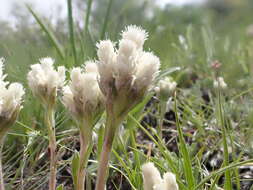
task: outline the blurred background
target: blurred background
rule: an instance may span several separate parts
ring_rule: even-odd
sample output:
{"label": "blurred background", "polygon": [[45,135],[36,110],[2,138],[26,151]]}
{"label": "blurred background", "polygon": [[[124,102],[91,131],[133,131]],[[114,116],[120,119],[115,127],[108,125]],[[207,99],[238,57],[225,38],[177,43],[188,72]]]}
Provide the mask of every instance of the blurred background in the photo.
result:
{"label": "blurred background", "polygon": [[[178,64],[178,60],[173,59],[178,43],[183,43],[187,36],[192,35],[195,45],[197,41],[201,50],[204,42],[200,38],[207,34],[206,40],[210,40],[212,44],[221,41],[223,45],[237,47],[239,38],[242,43],[249,40],[249,35],[253,35],[252,19],[253,1],[249,0],[137,0],[96,0],[92,1],[89,23],[85,24],[88,1],[78,0],[72,0],[75,32],[80,36],[84,36],[82,46],[85,48],[84,55],[79,56],[79,61],[81,65],[84,59],[94,58],[94,43],[102,38],[110,38],[114,40],[119,37],[119,33],[126,25],[131,24],[141,25],[150,33],[150,39],[147,43],[151,50],[158,54],[166,65],[171,64]],[[30,6],[52,31],[62,45],[68,50],[70,44],[68,37],[67,2],[64,0],[2,0],[0,10],[0,21],[1,25],[0,36],[0,56],[5,57],[8,61],[7,68],[12,77],[23,75],[24,69],[27,70],[28,66],[42,56],[50,56],[57,57],[54,47],[50,43],[47,37],[28,10],[26,4]],[[222,59],[219,55],[219,53],[213,52],[213,57],[209,57],[210,61],[216,58]],[[105,30],[105,35],[101,35],[104,29],[104,23],[105,17],[108,18]],[[88,27],[89,35],[83,33],[84,27]],[[8,65],[12,65],[11,69]]]}
{"label": "blurred background", "polygon": [[[8,76],[10,81],[18,81],[27,86],[26,75],[30,65],[36,63],[40,57],[51,56],[56,59],[56,65],[64,64],[68,69],[74,65],[82,65],[86,59],[96,59],[95,45],[99,40],[109,38],[115,41],[120,37],[120,31],[130,24],[141,25],[149,34],[149,40],[145,43],[148,48],[160,57],[163,69],[172,66],[181,66],[185,69],[175,77],[181,88],[189,87],[198,79],[206,79],[214,77],[210,74],[210,68],[213,62],[217,60],[222,63],[221,72],[230,87],[244,88],[252,83],[251,77],[253,22],[253,0],[247,0],[133,0],[72,0],[72,12],[74,19],[74,30],[77,54],[76,62],[73,58],[72,44],[69,30],[67,0],[2,0],[0,8],[0,56],[5,57]],[[35,13],[40,20],[61,46],[66,56],[62,58],[45,31],[34,17],[31,12]],[[30,115],[36,107],[32,106],[29,110],[22,113],[24,122],[30,125],[31,121]],[[203,80],[199,86],[209,86]],[[90,6],[90,15],[87,20],[87,13]],[[26,104],[34,104],[34,102],[26,101]],[[33,99],[28,94],[27,99]]]}
{"label": "blurred background", "polygon": [[[247,40],[247,34],[253,34],[253,28],[248,27],[253,23],[252,16],[253,2],[250,0],[137,0],[93,0],[91,7],[91,15],[87,26],[90,32],[93,42],[103,38],[108,38],[117,39],[121,30],[128,24],[142,25],[150,34],[150,41],[147,43],[152,50],[159,54],[162,60],[166,60],[175,49],[171,50],[172,43],[177,43],[180,35],[185,36],[189,25],[194,31],[193,36],[198,39],[202,34],[202,27],[206,28],[208,36],[213,42],[218,39],[211,39],[210,29],[221,39],[230,38],[229,44],[235,42],[238,38],[241,40]],[[67,3],[65,0],[2,0],[0,10],[0,21],[1,25],[0,36],[0,55],[8,58],[8,64],[15,62],[19,62],[18,66],[22,66],[26,67],[32,61],[36,60],[38,57],[51,55],[55,57],[53,48],[32,15],[25,5],[29,5],[51,29],[60,42],[67,48],[68,40],[68,26],[67,14],[68,16]],[[87,2],[82,0],[73,0],[73,16],[75,20],[74,26],[76,29],[76,33],[81,34],[85,26],[85,17],[87,9]],[[87,39],[84,44],[86,48],[84,59],[94,56]],[[106,29],[105,36],[101,36],[105,16],[109,18]],[[108,5],[110,10],[107,16]],[[17,70],[13,68],[12,73]]]}

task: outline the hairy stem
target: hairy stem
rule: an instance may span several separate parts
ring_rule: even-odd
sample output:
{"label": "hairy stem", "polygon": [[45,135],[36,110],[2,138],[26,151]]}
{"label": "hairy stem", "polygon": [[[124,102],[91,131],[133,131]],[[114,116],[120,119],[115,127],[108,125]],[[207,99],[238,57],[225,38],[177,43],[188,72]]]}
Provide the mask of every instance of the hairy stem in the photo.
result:
{"label": "hairy stem", "polygon": [[164,116],[166,112],[166,103],[165,101],[161,101],[159,104],[159,115],[160,113],[159,118],[158,131],[158,135],[161,140],[162,140],[163,134],[162,135],[163,126]]}
{"label": "hairy stem", "polygon": [[4,136],[1,136],[0,143],[0,190],[5,190],[3,177],[2,164],[2,152],[4,141]]}
{"label": "hairy stem", "polygon": [[80,155],[78,172],[77,181],[77,185],[76,189],[79,190],[84,190],[85,182],[85,177],[86,173],[85,171],[90,153],[91,153],[92,143],[92,126],[90,125],[86,126],[85,124],[85,126],[81,126],[80,131]]}
{"label": "hairy stem", "polygon": [[52,108],[48,108],[45,115],[46,117],[46,123],[48,131],[49,141],[50,160],[50,173],[49,186],[49,190],[55,190],[56,186],[56,182],[57,164],[56,146],[55,128],[54,111]]}
{"label": "hairy stem", "polygon": [[112,146],[116,131],[120,122],[119,122],[109,116],[107,118],[106,124],[105,133],[102,151],[100,159],[99,166],[97,174],[98,178],[97,179],[96,186],[96,190],[104,190],[106,185],[107,171],[109,161],[110,157],[111,149],[112,151]]}

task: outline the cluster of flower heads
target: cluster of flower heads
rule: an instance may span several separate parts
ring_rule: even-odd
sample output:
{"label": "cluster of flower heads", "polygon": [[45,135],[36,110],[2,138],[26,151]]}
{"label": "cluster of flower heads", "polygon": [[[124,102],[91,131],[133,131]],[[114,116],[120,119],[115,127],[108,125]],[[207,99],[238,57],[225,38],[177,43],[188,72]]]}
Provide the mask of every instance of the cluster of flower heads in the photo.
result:
{"label": "cluster of flower heads", "polygon": [[[159,58],[152,53],[143,51],[143,45],[148,36],[144,30],[136,26],[128,26],[125,31],[122,32],[122,38],[119,42],[117,50],[115,44],[109,40],[102,41],[97,44],[97,49],[98,61],[90,61],[85,63],[85,68],[78,67],[71,70],[71,80],[67,86],[63,88],[63,103],[76,118],[84,117],[86,113],[98,110],[103,101],[103,95],[107,103],[112,99],[119,103],[119,108],[114,111],[119,113],[125,111],[129,111],[130,107],[143,97],[145,93],[149,88],[152,82],[159,71],[160,63]],[[29,85],[35,95],[41,99],[46,104],[53,104],[57,95],[57,91],[64,86],[65,78],[65,67],[59,67],[56,71],[53,66],[54,62],[51,58],[44,58],[40,59],[39,63],[31,66],[31,70],[28,74],[28,79]]]}
{"label": "cluster of flower heads", "polygon": [[225,82],[223,77],[218,77],[215,81],[214,79],[214,84],[213,82],[214,88],[226,89],[227,87],[227,86],[226,82]]}
{"label": "cluster of flower heads", "polygon": [[98,82],[98,78],[97,65],[93,62],[89,61],[85,63],[85,68],[76,67],[72,69],[70,76],[71,80],[68,85],[63,88],[63,98],[62,96],[63,103],[69,110],[72,115],[79,120],[84,119],[87,121],[92,120],[102,110],[103,100],[103,96],[99,88]]}
{"label": "cluster of flower heads", "polygon": [[151,162],[144,164],[142,167],[143,180],[144,190],[178,190],[178,186],[176,180],[176,178],[174,174],[170,172],[165,173],[162,178],[159,171],[158,170],[154,165],[152,162]]}
{"label": "cluster of flower heads", "polygon": [[177,84],[171,77],[167,77],[159,81],[157,85],[154,89],[157,94],[158,94],[160,99],[165,101],[169,100],[168,99],[172,94],[175,91]]}
{"label": "cluster of flower heads", "polygon": [[7,122],[10,118],[12,122],[14,122],[22,106],[21,105],[23,96],[25,93],[23,86],[19,83],[10,83],[9,85],[9,82],[5,81],[5,79],[7,75],[3,73],[4,67],[4,59],[2,58],[0,58],[0,105],[0,123],[3,124],[2,122]]}
{"label": "cluster of flower heads", "polygon": [[63,66],[58,67],[56,71],[54,68],[54,61],[51,57],[47,57],[39,60],[39,63],[32,65],[27,77],[29,86],[31,89],[34,95],[38,97],[42,101],[44,105],[54,105],[58,90],[63,87],[65,80],[65,67]]}
{"label": "cluster of flower heads", "polygon": [[98,51],[97,52],[99,60],[98,63],[98,67],[100,75],[100,82],[103,87],[102,90],[104,94],[108,94],[105,89],[110,89],[111,82],[115,79],[115,86],[118,91],[127,83],[137,89],[147,88],[158,72],[160,64],[159,58],[154,55],[150,52],[143,51],[143,47],[144,43],[148,36],[146,32],[140,28],[136,26],[128,26],[122,34],[122,38],[119,42],[119,47],[117,51],[114,46],[113,42],[109,40],[102,41],[97,44]]}
{"label": "cluster of flower heads", "polygon": [[128,26],[122,33],[122,37],[118,44],[118,49],[116,48],[114,43],[110,40],[106,40],[102,41],[97,44],[97,48],[98,61],[97,61],[99,76],[99,85],[102,92],[108,101],[112,101],[112,98],[116,103],[119,97],[121,107],[115,108],[114,112],[119,113],[124,112],[127,107],[129,108],[137,102],[145,93],[149,88],[154,79],[159,71],[160,63],[159,58],[154,55],[153,53],[144,51],[143,48],[144,43],[148,36],[148,34],[142,29],[136,26]]}

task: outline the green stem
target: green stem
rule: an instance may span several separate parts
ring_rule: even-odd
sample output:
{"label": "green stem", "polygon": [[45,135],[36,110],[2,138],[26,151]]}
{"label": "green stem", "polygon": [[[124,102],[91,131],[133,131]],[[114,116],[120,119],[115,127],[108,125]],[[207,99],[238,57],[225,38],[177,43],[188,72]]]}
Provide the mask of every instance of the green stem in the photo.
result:
{"label": "green stem", "polygon": [[0,190],[5,190],[3,177],[2,164],[2,152],[4,141],[4,136],[2,136],[2,138],[0,140]]}
{"label": "green stem", "polygon": [[55,128],[54,111],[54,109],[50,108],[49,107],[46,111],[45,116],[47,118],[45,118],[48,131],[49,141],[50,160],[50,173],[49,186],[49,190],[55,190],[56,186],[56,182],[57,164],[56,146]]}
{"label": "green stem", "polygon": [[80,155],[78,172],[77,177],[77,190],[84,190],[85,182],[85,174],[86,176],[85,170],[87,165],[88,159],[90,155],[92,146],[92,125],[84,125],[86,126],[81,126],[80,131]]}
{"label": "green stem", "polygon": [[162,101],[159,103],[159,110],[160,114],[159,118],[158,131],[158,135],[161,140],[162,140],[163,135],[162,137],[163,124],[164,116],[166,112],[166,102]]}
{"label": "green stem", "polygon": [[116,120],[115,118],[108,116],[107,117],[105,129],[105,134],[102,151],[100,159],[99,166],[97,174],[98,178],[97,179],[96,186],[96,190],[104,190],[106,185],[107,172],[110,155],[112,148],[114,137],[121,120]]}

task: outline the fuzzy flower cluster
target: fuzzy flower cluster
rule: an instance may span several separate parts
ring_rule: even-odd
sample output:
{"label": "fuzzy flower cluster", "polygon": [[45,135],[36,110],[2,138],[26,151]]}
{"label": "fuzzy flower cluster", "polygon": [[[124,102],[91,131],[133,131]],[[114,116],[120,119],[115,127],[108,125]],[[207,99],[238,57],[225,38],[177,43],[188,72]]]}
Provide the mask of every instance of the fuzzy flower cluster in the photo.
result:
{"label": "fuzzy flower cluster", "polygon": [[159,81],[157,85],[154,90],[158,94],[160,99],[165,101],[169,100],[168,99],[172,94],[175,91],[177,84],[171,77],[167,77]]}
{"label": "fuzzy flower cluster", "polygon": [[154,79],[159,71],[160,63],[159,58],[150,52],[144,52],[143,47],[144,43],[148,36],[148,35],[144,30],[139,27],[135,26],[128,26],[122,33],[122,37],[118,44],[118,49],[115,48],[115,44],[109,40],[105,40],[98,43],[97,45],[98,51],[97,49],[98,60],[97,64],[100,77],[99,80],[99,85],[103,94],[104,94],[107,100],[117,102],[121,105],[115,110],[115,113],[121,113],[125,111],[127,107],[130,107],[140,100],[144,95],[149,88]]}
{"label": "fuzzy flower cluster", "polygon": [[55,103],[58,90],[62,88],[64,84],[65,80],[65,67],[63,66],[58,67],[56,71],[54,68],[54,61],[51,57],[46,57],[39,60],[39,63],[32,65],[31,64],[31,69],[27,77],[29,86],[35,96],[39,97],[43,104],[48,106],[50,105],[54,105]]}
{"label": "fuzzy flower cluster", "polygon": [[150,162],[145,164],[142,167],[143,178],[144,184],[144,190],[178,190],[178,186],[176,180],[176,178],[174,174],[170,172],[165,173],[162,179],[160,173],[153,163]]}
{"label": "fuzzy flower cluster", "polygon": [[225,82],[223,77],[218,77],[215,81],[214,79],[214,84],[213,82],[214,88],[218,88],[225,89],[227,88],[227,84]]}
{"label": "fuzzy flower cluster", "polygon": [[7,123],[7,122],[11,122],[11,123],[15,121],[18,114],[22,106],[21,105],[23,96],[25,93],[23,86],[19,83],[13,83],[9,84],[9,82],[5,81],[6,76],[8,76],[3,73],[4,67],[4,59],[0,57],[0,119],[1,117],[0,122],[1,126]]}
{"label": "fuzzy flower cluster", "polygon": [[63,103],[68,109],[70,112],[77,120],[84,119],[87,121],[92,119],[95,116],[101,112],[103,105],[103,96],[99,88],[98,82],[97,80],[98,76],[97,67],[96,63],[90,61],[85,63],[85,69],[79,67],[73,68],[70,76],[71,80],[68,85],[63,88],[63,95],[62,99]]}

